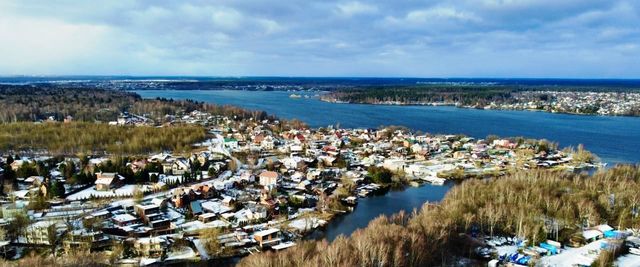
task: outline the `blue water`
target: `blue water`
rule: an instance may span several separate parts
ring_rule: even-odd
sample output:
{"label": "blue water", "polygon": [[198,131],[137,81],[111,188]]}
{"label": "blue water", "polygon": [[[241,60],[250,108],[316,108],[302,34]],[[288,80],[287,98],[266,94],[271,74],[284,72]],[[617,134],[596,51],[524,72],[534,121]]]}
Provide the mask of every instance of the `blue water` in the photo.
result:
{"label": "blue water", "polygon": [[339,235],[349,235],[357,229],[366,227],[369,222],[379,216],[384,215],[388,216],[397,213],[401,210],[411,213],[414,209],[419,210],[425,202],[439,202],[454,184],[449,182],[442,186],[426,184],[416,188],[411,187],[401,191],[392,191],[382,196],[376,196],[365,198],[360,198],[358,204],[353,212],[343,216],[339,216],[330,222],[324,231],[322,237],[330,241],[334,240]]}
{"label": "blue water", "polygon": [[314,127],[333,125],[352,128],[363,127],[377,127],[381,125],[400,125],[430,133],[463,134],[479,138],[483,138],[491,134],[502,136],[521,136],[540,139],[544,138],[556,142],[562,147],[584,144],[586,148],[598,155],[602,161],[612,164],[619,163],[640,163],[640,118],[630,117],[587,116],[525,111],[508,111],[465,109],[449,107],[413,106],[392,106],[349,104],[339,104],[324,102],[314,98],[289,98],[290,92],[275,91],[269,92],[260,91],[202,90],[193,91],[157,90],[141,90],[135,92],[146,98],[163,97],[177,99],[191,99],[219,104],[235,105],[254,110],[263,110],[282,118],[299,119]]}

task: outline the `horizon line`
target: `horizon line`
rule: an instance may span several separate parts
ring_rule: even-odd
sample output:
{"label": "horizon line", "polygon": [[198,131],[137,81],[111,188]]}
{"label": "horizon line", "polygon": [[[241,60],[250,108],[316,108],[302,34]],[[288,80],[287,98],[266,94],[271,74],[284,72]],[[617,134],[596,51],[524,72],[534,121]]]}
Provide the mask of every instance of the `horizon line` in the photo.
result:
{"label": "horizon line", "polygon": [[13,78],[83,78],[111,78],[127,77],[136,78],[156,78],[160,77],[169,78],[227,78],[232,79],[255,78],[275,78],[292,79],[296,78],[309,79],[433,79],[442,80],[457,79],[461,80],[474,79],[497,80],[609,80],[632,81],[640,81],[640,78],[624,78],[602,77],[595,78],[579,77],[512,77],[466,76],[432,77],[400,76],[312,76],[264,75],[180,75],[176,74],[166,75],[157,74],[147,75],[115,74],[57,74],[51,75],[29,74],[19,74],[17,75],[0,75],[0,79]]}

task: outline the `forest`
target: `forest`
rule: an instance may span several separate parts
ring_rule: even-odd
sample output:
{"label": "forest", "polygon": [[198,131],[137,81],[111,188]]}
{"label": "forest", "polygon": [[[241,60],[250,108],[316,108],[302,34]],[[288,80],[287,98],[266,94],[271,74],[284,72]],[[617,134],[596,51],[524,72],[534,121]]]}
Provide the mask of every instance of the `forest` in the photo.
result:
{"label": "forest", "polygon": [[119,114],[136,101],[141,101],[140,96],[132,93],[99,89],[91,89],[67,88],[54,85],[29,85],[25,86],[5,85],[0,85],[0,106],[4,107],[0,111],[0,123],[44,120],[52,117],[57,120],[62,120],[67,116],[72,116],[75,120],[88,121],[104,121],[115,120]]}
{"label": "forest", "polygon": [[[592,176],[561,172],[539,171],[518,172],[505,177],[491,180],[468,180],[453,188],[440,203],[426,203],[421,209],[410,214],[402,212],[389,217],[381,216],[371,222],[366,228],[358,230],[348,237],[339,235],[333,242],[321,241],[305,241],[283,252],[251,255],[240,262],[240,266],[441,266],[452,264],[462,257],[474,258],[472,235],[511,235],[526,239],[533,243],[549,239],[571,244],[585,242],[578,237],[582,228],[604,223],[623,229],[640,227],[640,218],[637,211],[640,197],[637,193],[640,188],[640,166],[625,165],[598,172]],[[602,257],[595,263],[600,266],[607,266],[611,258]]]}
{"label": "forest", "polygon": [[96,155],[114,154],[119,155],[132,155],[147,154],[152,152],[173,151],[177,153],[189,151],[192,145],[205,139],[207,135],[205,128],[200,126],[184,125],[176,125],[160,127],[146,126],[115,126],[104,124],[81,122],[62,123],[57,122],[34,123],[30,122],[19,122],[0,125],[0,151],[19,153],[44,153],[56,155],[74,155],[81,153]]}
{"label": "forest", "polygon": [[73,121],[100,122],[115,121],[122,112],[129,112],[141,115],[146,115],[157,122],[162,122],[166,115],[180,115],[196,110],[207,112],[213,115],[227,116],[238,120],[249,119],[275,119],[262,111],[253,111],[231,106],[224,106],[189,100],[177,100],[160,98],[156,99],[143,99],[137,94],[130,92],[92,87],[69,87],[65,85],[47,84],[37,84],[35,85],[0,85],[0,112],[0,123],[6,123],[26,121],[42,121],[52,119],[58,121],[64,120],[67,116],[71,116]]}

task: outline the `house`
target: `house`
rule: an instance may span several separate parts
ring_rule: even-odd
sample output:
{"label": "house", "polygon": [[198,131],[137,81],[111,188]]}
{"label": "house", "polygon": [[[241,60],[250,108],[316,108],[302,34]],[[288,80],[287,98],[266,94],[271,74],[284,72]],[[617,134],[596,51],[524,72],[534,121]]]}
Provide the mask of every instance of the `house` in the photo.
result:
{"label": "house", "polygon": [[263,248],[268,247],[270,247],[276,245],[280,243],[282,239],[280,237],[280,230],[276,228],[272,228],[268,229],[256,232],[253,234],[253,238],[255,239],[259,246]]}
{"label": "house", "polygon": [[[64,232],[64,229],[59,229],[62,231],[59,231],[57,222],[53,221],[38,221],[28,226],[24,234],[25,243],[29,244],[46,245],[50,245],[50,233],[54,232],[56,235],[60,235],[61,232]],[[62,223],[61,228],[67,228]]]}
{"label": "house", "polygon": [[134,173],[139,172],[145,169],[147,162],[146,158],[141,160],[137,160],[127,164],[132,170]]}
{"label": "house", "polygon": [[101,231],[91,231],[82,229],[84,230],[77,230],[69,232],[65,240],[63,240],[63,245],[68,252],[75,249],[88,249],[92,251],[98,250],[109,246],[111,242],[109,238]]}
{"label": "house", "polygon": [[134,210],[135,212],[144,223],[148,223],[150,220],[149,216],[160,213],[160,207],[154,204],[144,205],[138,204],[134,206]]}
{"label": "house", "polygon": [[32,185],[38,186],[42,184],[45,180],[46,179],[42,176],[30,176],[24,180],[25,183],[34,184]]}
{"label": "house", "polygon": [[297,134],[294,138],[294,142],[298,144],[301,144],[306,142],[306,138],[301,134]]}
{"label": "house", "polygon": [[18,199],[24,200],[28,200],[31,196],[33,194],[31,190],[20,190],[10,193]]}
{"label": "house", "polygon": [[163,254],[164,250],[168,243],[166,239],[159,237],[151,237],[147,238],[139,238],[135,240],[133,248],[138,255],[145,257],[158,257]]}
{"label": "house", "polygon": [[10,166],[13,171],[17,171],[23,164],[27,164],[31,162],[28,160],[14,160],[10,165]]}
{"label": "house", "polygon": [[273,171],[263,171],[259,176],[259,183],[264,187],[276,186],[278,178],[279,178],[279,174]]}
{"label": "house", "polygon": [[516,143],[512,143],[510,140],[504,139],[497,139],[492,142],[492,145],[496,147],[501,147],[513,149],[518,145]]}
{"label": "house", "polygon": [[260,143],[261,148],[267,150],[271,150],[275,149],[276,143],[274,139],[270,136],[268,136],[265,138]]}
{"label": "house", "polygon": [[215,213],[205,213],[198,216],[198,220],[204,223],[207,223],[215,220],[217,216],[216,215]]}
{"label": "house", "polygon": [[124,213],[126,214],[119,214],[112,217],[112,219],[116,225],[121,226],[121,227],[131,225],[137,223],[138,219],[132,215],[128,214]]}
{"label": "house", "polygon": [[174,175],[182,175],[187,172],[190,172],[191,166],[190,168],[190,164],[188,160],[183,158],[179,158],[174,161],[172,165],[171,170]]}
{"label": "house", "polygon": [[209,199],[215,197],[217,194],[216,190],[212,186],[206,185],[197,185],[199,186],[194,186],[192,189],[198,193],[199,193],[201,199]]}
{"label": "house", "polygon": [[224,146],[228,149],[235,150],[239,148],[239,143],[237,139],[235,138],[224,138]]}
{"label": "house", "polygon": [[5,219],[13,218],[18,214],[22,214],[26,215],[25,205],[24,203],[26,202],[21,202],[19,201],[15,203],[4,204],[1,209],[2,213],[2,217]]}
{"label": "house", "polygon": [[303,170],[306,168],[306,163],[304,159],[300,157],[296,156],[292,157],[288,157],[282,160],[282,162],[286,168],[290,169]]}
{"label": "house", "polygon": [[116,188],[120,186],[124,181],[124,177],[115,173],[105,173],[101,172],[96,174],[97,178],[95,182],[97,192],[98,191],[108,191],[114,188]]}
{"label": "house", "polygon": [[208,212],[206,213],[220,214],[232,211],[232,209],[221,202],[219,201],[206,201],[201,204],[204,211]]}
{"label": "house", "polygon": [[[261,220],[267,218],[267,211],[264,207],[256,205],[256,206],[249,208],[245,208],[234,213],[230,216],[235,217],[236,222],[240,225],[245,225],[249,223]],[[222,214],[221,216],[225,217],[225,216],[229,217],[229,215]]]}

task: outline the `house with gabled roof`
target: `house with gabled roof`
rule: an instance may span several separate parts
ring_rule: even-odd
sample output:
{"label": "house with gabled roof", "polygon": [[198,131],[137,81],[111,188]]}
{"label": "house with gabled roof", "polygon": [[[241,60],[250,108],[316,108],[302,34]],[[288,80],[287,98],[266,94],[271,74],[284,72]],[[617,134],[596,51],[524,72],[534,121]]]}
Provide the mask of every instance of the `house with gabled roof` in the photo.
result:
{"label": "house with gabled roof", "polygon": [[115,173],[105,173],[101,172],[96,174],[96,179],[95,183],[97,192],[98,191],[108,191],[112,189],[116,188],[120,186],[124,183],[124,177]]}
{"label": "house with gabled roof", "polygon": [[174,175],[181,175],[187,172],[190,172],[191,167],[189,162],[187,159],[183,158],[179,158],[174,161],[172,165],[171,170]]}

